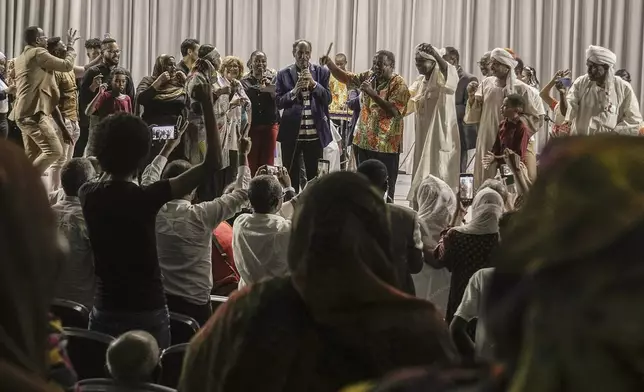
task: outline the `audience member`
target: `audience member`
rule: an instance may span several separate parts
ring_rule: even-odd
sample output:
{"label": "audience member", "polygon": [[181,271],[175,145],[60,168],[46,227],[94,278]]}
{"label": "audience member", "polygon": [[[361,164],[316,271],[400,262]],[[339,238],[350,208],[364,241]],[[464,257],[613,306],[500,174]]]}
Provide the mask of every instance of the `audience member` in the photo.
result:
{"label": "audience member", "polygon": [[227,296],[238,288],[240,277],[239,273],[235,265],[232,242],[233,236],[233,230],[230,221],[221,222],[213,232],[212,264],[213,284],[213,288],[210,294],[217,295]]}
{"label": "audience member", "polygon": [[303,193],[301,207],[296,213],[288,255],[291,277],[277,278],[255,284],[233,296],[222,306],[205,327],[192,341],[184,362],[184,370],[179,390],[187,392],[201,391],[284,390],[315,390],[334,391],[350,383],[382,376],[399,368],[449,362],[456,359],[455,349],[440,316],[431,303],[404,295],[393,289],[397,282],[396,272],[392,265],[391,231],[382,195],[375,192],[367,179],[353,173],[340,172],[328,174]]}
{"label": "audience member", "polygon": [[517,94],[511,94],[504,98],[503,104],[501,108],[503,119],[499,125],[499,131],[492,149],[486,153],[482,160],[484,169],[488,169],[492,164],[497,168],[506,163],[502,157],[506,149],[509,149],[520,156],[521,163],[525,164],[528,145],[530,138],[530,130],[520,117],[523,112],[525,107],[525,103],[522,96]]}
{"label": "audience member", "polygon": [[0,139],[6,139],[9,131],[9,127],[7,117],[9,110],[9,101],[8,97],[10,90],[5,77],[6,75],[6,56],[0,51]]}
{"label": "audience member", "polygon": [[[113,70],[119,66],[121,51],[115,39],[111,38],[105,38],[101,43],[101,62],[97,65],[87,70],[80,85],[79,94],[80,107],[87,108],[99,92],[99,87],[105,83],[108,91],[116,86],[123,85],[124,90],[122,93],[128,96],[133,103],[135,99],[135,93],[133,81],[129,73],[125,73],[125,84],[120,83],[116,84],[112,82],[113,74]],[[87,145],[83,156],[96,156],[95,146],[93,132],[101,118],[96,115],[89,115],[89,129]]]}
{"label": "audience member", "polygon": [[341,82],[347,84],[349,88],[358,88],[362,91],[361,114],[361,119],[358,123],[353,140],[357,164],[369,159],[377,159],[384,163],[389,174],[389,182],[388,193],[390,198],[394,198],[403,133],[403,119],[410,96],[409,90],[403,77],[394,72],[395,58],[392,52],[385,50],[379,50],[374,56],[371,70],[356,74],[346,72],[337,67],[326,55],[320,59],[320,64],[326,65],[334,76]]}
{"label": "audience member", "polygon": [[60,59],[47,52],[47,38],[41,28],[32,26],[25,30],[25,49],[14,61],[16,99],[10,118],[15,121],[22,132],[23,140],[26,154],[42,175],[52,164],[59,162],[63,154],[63,143],[71,144],[72,140],[56,104],[60,96],[53,71],[68,72],[73,71],[76,54],[73,45],[79,38],[74,31],[70,30],[67,37],[67,49],[65,59]]}
{"label": "audience member", "polygon": [[[387,202],[386,206],[388,210],[392,234],[393,251],[398,281],[397,288],[411,295],[416,295],[412,274],[420,273],[423,265],[423,246],[421,238],[420,227],[416,212],[407,207]],[[381,162],[374,159],[363,161],[358,167],[357,172],[366,176],[377,191],[386,198],[388,187],[388,176],[387,167]]]}
{"label": "audience member", "polygon": [[249,135],[254,147],[251,151],[249,157],[249,165],[253,176],[259,167],[265,165],[274,165],[274,161],[280,117],[276,104],[276,98],[275,74],[267,68],[267,57],[262,51],[254,51],[249,61],[250,71],[241,81],[247,95],[250,100],[252,111],[252,120]]}
{"label": "audience member", "polygon": [[291,221],[277,214],[282,207],[284,190],[275,176],[271,175],[257,175],[250,183],[248,190],[248,198],[253,210],[253,214],[243,214],[236,219],[233,228],[233,254],[236,267],[240,275],[239,288],[259,282],[267,278],[280,277],[286,276],[288,272],[287,255],[291,233]]}
{"label": "audience member", "polygon": [[181,52],[182,58],[177,65],[178,70],[184,73],[184,75],[188,75],[191,71],[194,64],[198,58],[198,52],[200,47],[200,43],[197,39],[187,38],[181,44],[180,50]]}
{"label": "audience member", "polygon": [[[239,171],[234,191],[208,202],[191,204],[194,192],[169,202],[160,209],[156,219],[156,229],[157,249],[161,271],[164,279],[164,288],[169,311],[191,316],[201,325],[205,324],[212,314],[210,303],[210,295],[213,288],[212,255],[212,232],[222,222],[233,217],[248,200],[247,192],[250,176],[247,159],[247,155],[251,147],[249,139],[242,138],[239,142]],[[168,163],[161,178],[172,179],[188,171],[193,166],[186,161],[179,160]],[[165,165],[165,160],[160,157],[151,163],[161,168]]]}
{"label": "audience member", "polygon": [[[430,175],[419,186],[416,193],[416,205],[418,205],[418,217],[423,247],[424,260],[430,260],[445,228],[449,226],[454,216],[457,212],[458,204],[457,198],[453,190],[443,181],[436,177]],[[444,318],[447,307],[450,289],[451,273],[445,268],[438,269],[431,266],[428,262],[424,262],[422,269],[418,274],[412,276],[415,285],[417,297],[432,302]]]}
{"label": "audience member", "polygon": [[477,63],[479,67],[481,73],[484,79],[485,78],[489,76],[492,76],[490,68],[491,58],[491,53],[492,52],[488,51],[481,57]]}
{"label": "audience member", "polygon": [[456,114],[459,132],[460,142],[460,169],[463,174],[467,171],[468,161],[468,151],[476,148],[476,125],[466,125],[463,120],[465,116],[467,101],[468,100],[467,87],[472,83],[478,83],[478,79],[475,76],[465,72],[460,64],[460,55],[457,49],[452,47],[446,47],[443,57],[446,61],[456,67],[458,74],[458,83],[455,92],[455,100]]}
{"label": "audience member", "polygon": [[[149,152],[151,136],[147,125],[141,120],[129,114],[116,114],[102,121],[97,130],[96,147],[98,160],[103,171],[102,181],[84,184],[79,193],[93,249],[97,278],[97,291],[94,307],[90,316],[90,329],[116,336],[133,329],[141,329],[150,332],[157,340],[160,347],[165,348],[170,344],[169,316],[164,294],[157,254],[155,235],[155,222],[158,211],[166,203],[190,193],[203,179],[221,166],[221,148],[212,105],[212,97],[209,85],[202,85],[195,90],[196,97],[202,104],[208,139],[208,148],[205,161],[175,178],[160,181],[141,187],[133,182],[138,168]],[[177,144],[171,139],[161,153],[166,157]]]}
{"label": "audience member", "polygon": [[94,116],[101,120],[116,113],[134,113],[132,100],[125,92],[127,88],[128,79],[127,78],[127,71],[121,68],[117,67],[112,70],[110,75],[111,85],[111,89],[105,83],[99,87],[99,91],[87,107],[86,112],[87,116]]}
{"label": "audience member", "polygon": [[62,267],[56,290],[56,297],[73,301],[83,304],[89,309],[93,307],[95,291],[95,274],[93,254],[88,232],[78,194],[80,188],[86,183],[95,178],[96,173],[90,161],[85,158],[73,158],[62,167],[61,178],[62,188],[64,195],[52,208],[56,215],[59,233],[65,237],[69,245],[69,252],[66,262]]}
{"label": "audience member", "polygon": [[616,71],[615,72],[615,76],[622,78],[622,79],[630,84],[631,82],[631,76],[629,72],[625,69],[620,69]]}
{"label": "audience member", "polygon": [[159,369],[159,363],[160,349],[154,336],[145,331],[139,330],[135,330],[124,333],[110,343],[106,355],[106,363],[107,369],[115,382],[123,386],[137,387],[137,384],[152,382],[155,381],[155,376]]}
{"label": "audience member", "polygon": [[[566,97],[570,86],[572,85],[571,74],[570,70],[565,70],[561,71],[557,71],[551,80],[540,92],[540,96],[544,103],[554,112],[554,117],[551,135],[556,137],[569,135],[570,131],[569,126],[564,124],[568,106]],[[553,87],[555,87],[559,95],[559,99],[552,98],[550,94]]]}
{"label": "audience member", "polygon": [[73,370],[68,369],[63,361],[68,360],[63,347],[64,339],[57,331],[52,331],[53,325],[48,314],[55,291],[56,280],[65,257],[63,244],[57,236],[55,218],[48,204],[45,190],[39,177],[40,173],[30,163],[21,149],[8,141],[0,140],[0,168],[1,176],[0,197],[3,201],[0,205],[0,248],[1,254],[0,293],[0,305],[3,310],[0,325],[2,336],[0,340],[0,371],[1,389],[8,391],[52,391],[51,387],[68,388],[76,382]]}
{"label": "audience member", "polygon": [[300,179],[301,158],[303,159],[306,178],[310,180],[317,175],[318,160],[322,158],[324,149],[332,140],[329,121],[329,106],[331,102],[331,93],[329,89],[329,70],[324,67],[324,62],[317,65],[310,63],[312,48],[311,42],[304,40],[298,40],[293,43],[293,51],[294,63],[278,72],[276,82],[276,100],[278,109],[283,109],[281,121],[279,129],[278,140],[281,144],[283,165],[290,173],[293,186],[298,193],[305,185]]}
{"label": "audience member", "polygon": [[441,239],[429,263],[436,268],[447,268],[451,273],[450,291],[446,314],[446,321],[450,323],[457,308],[460,303],[467,284],[473,274],[481,268],[489,267],[491,254],[497,248],[499,239],[498,230],[498,222],[503,210],[503,200],[497,192],[490,189],[483,189],[476,194],[472,206],[472,220],[464,226],[457,226],[449,230]]}

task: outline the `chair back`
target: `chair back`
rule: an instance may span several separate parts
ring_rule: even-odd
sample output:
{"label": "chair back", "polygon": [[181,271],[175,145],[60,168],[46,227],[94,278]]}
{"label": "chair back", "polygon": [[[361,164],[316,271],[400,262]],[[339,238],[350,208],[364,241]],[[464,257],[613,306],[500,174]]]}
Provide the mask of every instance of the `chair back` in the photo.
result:
{"label": "chair back", "polygon": [[188,316],[170,311],[171,342],[172,345],[175,345],[189,342],[192,337],[196,334],[200,327],[196,320]]}
{"label": "chair back", "polygon": [[133,385],[124,385],[117,383],[111,379],[93,378],[95,379],[88,379],[77,382],[78,392],[176,392],[176,390],[155,384],[145,383],[140,383]]}
{"label": "chair back", "polygon": [[62,299],[54,299],[52,303],[51,310],[52,313],[61,320],[63,327],[70,327],[82,329],[87,329],[89,321],[89,310],[84,305],[70,300]]}
{"label": "chair back", "polygon": [[182,370],[184,357],[188,347],[188,343],[184,343],[169,347],[163,351],[160,357],[161,371],[161,375],[159,378],[158,383],[167,387],[178,388],[179,383]]}
{"label": "chair back", "polygon": [[73,328],[64,328],[64,332],[68,339],[67,352],[77,374],[79,380],[94,378],[99,378],[107,376],[106,367],[106,356],[107,350],[110,344],[114,339],[113,337],[105,334],[85,329]]}
{"label": "chair back", "polygon": [[224,303],[228,300],[228,297],[224,296],[216,295],[210,295],[210,297],[212,312],[214,313],[219,306]]}

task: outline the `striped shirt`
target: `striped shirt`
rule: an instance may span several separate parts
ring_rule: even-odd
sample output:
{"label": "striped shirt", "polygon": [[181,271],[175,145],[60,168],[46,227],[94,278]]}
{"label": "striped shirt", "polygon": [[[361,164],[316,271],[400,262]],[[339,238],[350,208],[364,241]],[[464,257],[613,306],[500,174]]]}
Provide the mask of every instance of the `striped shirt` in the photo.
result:
{"label": "striped shirt", "polygon": [[311,106],[311,93],[308,89],[301,92],[302,96],[303,104],[302,114],[299,133],[298,137],[298,141],[311,141],[318,140],[317,132],[313,118]]}

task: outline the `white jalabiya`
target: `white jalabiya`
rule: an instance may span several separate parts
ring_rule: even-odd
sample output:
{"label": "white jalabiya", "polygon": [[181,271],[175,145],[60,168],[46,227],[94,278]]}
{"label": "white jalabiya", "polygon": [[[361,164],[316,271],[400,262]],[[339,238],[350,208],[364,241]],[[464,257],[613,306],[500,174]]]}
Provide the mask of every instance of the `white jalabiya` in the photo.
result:
{"label": "white jalabiya", "polygon": [[437,64],[429,79],[422,75],[410,86],[410,97],[406,113],[415,113],[415,143],[412,176],[412,182],[407,199],[412,201],[416,191],[422,181],[430,175],[434,175],[444,181],[454,190],[458,189],[460,169],[460,141],[454,95],[458,82],[458,72],[454,66],[448,64],[446,79]]}
{"label": "white jalabiya", "polygon": [[[471,107],[467,106],[464,122],[468,124],[478,124],[474,173],[474,188],[478,188],[485,180],[495,176],[496,165],[491,165],[487,170],[483,168],[482,159],[486,152],[491,151],[497,137],[501,120],[501,109],[503,100],[508,93],[499,83],[497,77],[491,76],[483,79],[474,95],[482,100],[482,104],[475,104]],[[533,133],[537,132],[542,128],[545,111],[543,103],[537,91],[521,81],[515,80],[513,93],[521,95],[525,103],[524,114],[521,116]]]}
{"label": "white jalabiya", "polygon": [[[431,175],[422,181],[416,192],[415,204],[419,206],[417,218],[420,225],[422,242],[425,247],[435,248],[439,241],[441,232],[448,227],[457,207],[457,200],[454,192],[448,184],[433,175]],[[434,303],[444,317],[449,296],[451,274],[446,268],[440,269],[435,269],[424,263],[421,272],[412,276],[414,283],[417,297]]]}
{"label": "white jalabiya", "polygon": [[597,64],[604,64],[609,66],[604,87],[600,87],[586,75],[577,78],[567,94],[568,109],[566,115],[566,121],[570,122],[571,135],[590,135],[607,132],[614,132],[627,135],[638,135],[643,121],[638,100],[630,84],[618,77],[614,77],[614,65],[617,57],[608,49],[591,45],[587,51],[587,60]]}

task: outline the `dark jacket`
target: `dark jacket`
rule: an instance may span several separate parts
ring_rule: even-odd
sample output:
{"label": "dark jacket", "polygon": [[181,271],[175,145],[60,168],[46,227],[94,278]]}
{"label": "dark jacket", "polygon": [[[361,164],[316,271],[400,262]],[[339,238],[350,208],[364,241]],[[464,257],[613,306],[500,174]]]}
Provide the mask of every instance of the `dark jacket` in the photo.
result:
{"label": "dark jacket", "polygon": [[[302,113],[302,100],[301,95],[293,96],[290,91],[294,89],[298,79],[298,73],[295,63],[279,71],[276,80],[276,101],[278,109],[284,109],[281,119],[278,137],[278,141],[283,142],[291,142],[297,139],[299,132]],[[326,67],[322,67],[318,65],[310,64],[310,70],[311,74],[317,85],[311,93],[311,108],[318,136],[323,147],[326,147],[332,140],[329,122],[329,111],[328,107],[332,100],[331,93],[328,86],[329,82],[330,72]]]}
{"label": "dark jacket", "polygon": [[479,81],[475,76],[463,71],[459,79],[455,93],[455,100],[457,116],[459,128],[461,128],[464,126],[463,119],[465,115],[467,102],[468,98],[467,87],[472,81]]}
{"label": "dark jacket", "polygon": [[423,250],[416,247],[416,240],[414,237],[414,233],[419,224],[417,218],[417,214],[414,210],[400,205],[392,204],[386,204],[389,210],[391,225],[391,232],[397,234],[393,236],[393,253],[396,257],[395,266],[398,273],[398,277],[404,291],[411,295],[415,295],[415,287],[411,275],[419,273],[422,269],[423,265]]}

